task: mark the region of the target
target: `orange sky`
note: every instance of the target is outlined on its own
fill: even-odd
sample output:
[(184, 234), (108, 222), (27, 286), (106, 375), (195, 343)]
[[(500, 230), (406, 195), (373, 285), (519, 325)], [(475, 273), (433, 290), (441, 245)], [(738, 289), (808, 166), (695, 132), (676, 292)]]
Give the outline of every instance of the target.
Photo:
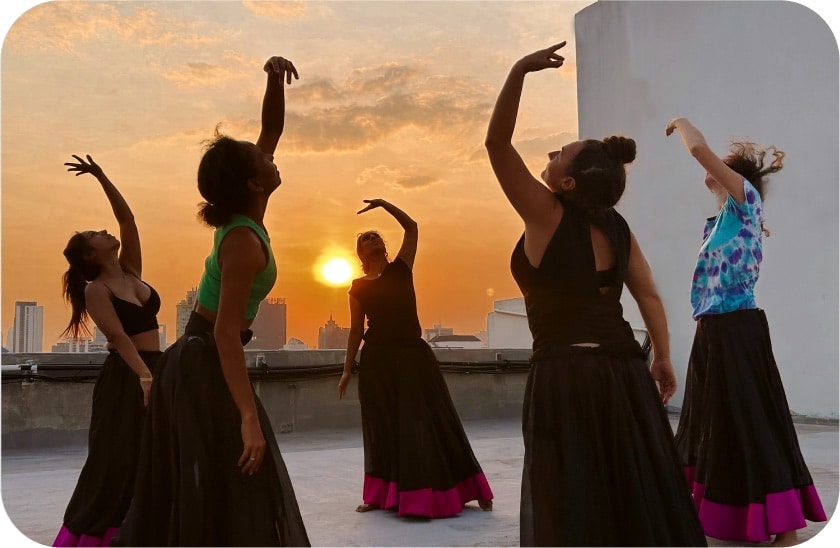
[(509, 254), (523, 226), (497, 186), (482, 146), (492, 104), (511, 64), (520, 56), (566, 38), (567, 63), (561, 71), (528, 76), (516, 140), (535, 174), (543, 168), (546, 153), (577, 137), (573, 16), (589, 2), (323, 2), (187, 2), (107, 3), (62, 2), (37, 5), (18, 18), (9, 29), (2, 52), (2, 341), (13, 321), (15, 300), (36, 300), (45, 307), (44, 350), (49, 351), (70, 316), (60, 296), (60, 279), (67, 266), (61, 251), (74, 230), (118, 229), (102, 192), (92, 176), (74, 177), (62, 165), (73, 154), (91, 154), (125, 195), (137, 218), (144, 254), (144, 278), (161, 292), (160, 321), (168, 326), (169, 343), (174, 339), (175, 305), (198, 281), (213, 233), (196, 221), (195, 172), (202, 142), (220, 122), (222, 131), (240, 139), (256, 139), (264, 78), (261, 66), (270, 55), (284, 55), (295, 62), (301, 77), (287, 89), (287, 128), (276, 155), (284, 183), (272, 198), (266, 219), (278, 265), (278, 280), (269, 297), (285, 297), (288, 308), (287, 335), (316, 346), (318, 329), (332, 315), (341, 326), (349, 325), (345, 288), (326, 287), (313, 279), (312, 266), (330, 249), (352, 254), (356, 233), (378, 227), (395, 252), (400, 242), (399, 226), (380, 209), (357, 217), (363, 198), (383, 197), (400, 206), (418, 221), (421, 233), (415, 272), (420, 321), (425, 328), (440, 323), (466, 335), (483, 330), (491, 306), (488, 287), (498, 300), (520, 296), (508, 271)]

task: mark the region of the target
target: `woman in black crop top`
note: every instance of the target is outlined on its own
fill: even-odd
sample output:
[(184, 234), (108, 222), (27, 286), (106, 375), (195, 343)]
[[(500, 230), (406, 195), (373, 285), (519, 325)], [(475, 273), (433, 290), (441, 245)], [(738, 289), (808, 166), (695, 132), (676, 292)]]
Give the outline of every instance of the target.
[[(491, 163), (503, 191), (524, 222), (526, 229), (511, 258), (512, 274), (523, 293), (534, 345), (523, 408), (524, 462), (521, 505), (521, 545), (600, 545), (673, 546), (706, 545), (677, 460), (672, 433), (664, 407), (677, 388), (669, 354), (666, 318), (647, 263), (625, 220), (613, 208), (625, 189), (625, 165), (635, 158), (635, 141), (621, 137), (576, 141), (551, 154), (542, 176), (543, 184), (532, 176), (511, 143), (525, 74), (563, 65), (563, 58), (557, 52), (565, 42), (523, 57), (512, 68), (498, 98), (487, 132), (486, 145)], [(623, 318), (620, 297), (625, 283), (639, 307), (650, 334), (654, 355), (650, 369), (628, 323)]]
[[(476, 499), (483, 510), (491, 510), (493, 494), (475, 457), (455, 409), (435, 356), (428, 344), (423, 340), (417, 314), (412, 272), (418, 237), (417, 224), (403, 211), (385, 200), (365, 200), (369, 205), (357, 213), (381, 207), (393, 216), (404, 229), (403, 241), (395, 260), (389, 263), (385, 243), (376, 231), (368, 231), (357, 237), (357, 250), (365, 276), (353, 281), (350, 292), (351, 325), (343, 373), (338, 386), (339, 399), (344, 396), (350, 379), (351, 368), (363, 338), (365, 342), (361, 352), (359, 370), (359, 400), (361, 405), (365, 464), (363, 502), (356, 510), (362, 512), (378, 508), (397, 510), (399, 516), (413, 515), (431, 518), (449, 517), (460, 513), (465, 503)], [(365, 316), (368, 320), (368, 330), (364, 330)]]
[(103, 230), (75, 233), (63, 252), (70, 266), (63, 279), (64, 294), (72, 309), (72, 317), (64, 334), (75, 339), (90, 333), (85, 322), (89, 317), (107, 338), (111, 351), (103, 364), (94, 388), (89, 438), (88, 456), (64, 516), (64, 523), (54, 542), (54, 546), (77, 546), (107, 545), (125, 516), (132, 498), (143, 421), (152, 381), (152, 372), (160, 353), (157, 314), (161, 302), (155, 289), (140, 280), (142, 267), (140, 240), (132, 212), (125, 200), (100, 167), (87, 155), (86, 160), (74, 155), (77, 162), (67, 162), (68, 171), (96, 176), (109, 201), (119, 226), (120, 240)]
[(180, 338), (166, 350), (158, 363), (141, 450), (134, 501), (114, 545), (139, 546), (309, 546), (309, 542), (291, 482), (268, 416), (250, 382), (244, 348), (251, 336), (250, 326), (256, 313), (248, 305), (262, 300), (274, 284), (275, 266), (264, 222), (269, 200), (282, 182), (273, 156), (283, 132), (285, 117), (285, 85), (299, 76), (293, 62), (274, 55), (263, 64), (266, 80), (259, 137), (252, 143), (217, 134), (207, 145), (198, 166), (197, 185), (204, 202), (200, 205), (199, 218), (214, 230), (213, 251), (206, 261), (198, 292), (198, 301)]

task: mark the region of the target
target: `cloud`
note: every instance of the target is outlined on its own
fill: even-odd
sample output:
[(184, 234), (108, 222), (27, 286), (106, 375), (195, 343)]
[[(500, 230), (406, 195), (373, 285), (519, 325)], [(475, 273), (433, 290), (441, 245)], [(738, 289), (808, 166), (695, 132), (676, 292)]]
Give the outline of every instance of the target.
[(340, 83), (325, 78), (304, 86), (289, 87), (287, 103), (287, 134), (283, 137), (290, 152), (304, 153), (330, 151), (355, 151), (371, 147), (403, 130), (414, 129), (421, 131), (429, 139), (444, 140), (462, 137), (484, 126), (492, 105), (488, 86), (470, 78), (428, 74), (422, 67), (393, 63), (354, 70), (350, 76)]
[(394, 188), (405, 190), (414, 190), (427, 187), (441, 182), (441, 178), (428, 174), (415, 173), (416, 166), (412, 166), (405, 170), (399, 169), (384, 165), (380, 165), (373, 167), (364, 169), (356, 179), (356, 183), (361, 186), (368, 186), (383, 183)]
[(243, 70), (219, 65), (202, 62), (191, 62), (169, 71), (163, 73), (164, 78), (180, 87), (193, 87), (214, 84), (220, 84), (235, 79), (243, 78), (249, 76)]
[(80, 2), (48, 2), (36, 6), (25, 13), (12, 25), (7, 36), (5, 45), (11, 49), (20, 51), (53, 52), (57, 50), (72, 54), (82, 45), (92, 42), (104, 48), (108, 37), (132, 45), (188, 46), (194, 48), (227, 40), (231, 37), (231, 33), (217, 30), (213, 32), (200, 32), (195, 23), (162, 17), (160, 12), (147, 5), (134, 5), (130, 3)]
[(305, 17), (307, 13), (307, 4), (304, 0), (273, 2), (259, 1), (243, 1), (242, 5), (257, 16), (270, 20), (284, 22), (290, 19), (299, 19)]

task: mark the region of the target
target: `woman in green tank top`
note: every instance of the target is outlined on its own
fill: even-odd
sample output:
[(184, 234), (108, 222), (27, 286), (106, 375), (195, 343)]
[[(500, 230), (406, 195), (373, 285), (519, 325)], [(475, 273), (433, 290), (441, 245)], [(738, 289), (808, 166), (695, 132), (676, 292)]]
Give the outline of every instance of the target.
[(215, 228), (214, 244), (199, 285), (197, 303), (183, 335), (162, 357), (150, 405), (150, 420), (146, 426), (134, 504), (124, 527), (121, 541), (128, 545), (261, 546), (280, 545), (309, 546), (309, 541), (287, 472), (268, 418), (248, 378), (243, 346), (251, 336), (250, 326), (259, 304), (275, 283), (276, 267), (263, 221), (269, 198), (282, 181), (272, 158), (285, 124), (284, 83), (299, 77), (293, 63), (280, 57), (273, 57), (263, 66), (268, 75), (262, 111), (262, 128), (256, 143), (236, 140), (217, 133), (207, 146), (198, 168), (198, 189), (205, 200), (198, 215), (205, 224)]

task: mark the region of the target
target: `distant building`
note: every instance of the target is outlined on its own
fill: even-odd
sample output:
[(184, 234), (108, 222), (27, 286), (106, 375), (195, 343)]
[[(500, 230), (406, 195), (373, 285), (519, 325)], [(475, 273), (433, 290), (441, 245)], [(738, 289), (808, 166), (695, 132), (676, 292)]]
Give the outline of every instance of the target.
[(187, 291), (185, 298), (176, 305), (176, 338), (180, 338), (184, 334), (186, 325), (189, 319), (189, 317), (194, 308), (196, 300), (196, 288)]
[(286, 350), (297, 351), (304, 350), (308, 350), (308, 346), (304, 342), (299, 339), (293, 337), (289, 339), (284, 348)]
[(318, 345), (318, 349), (346, 349), (349, 337), (350, 328), (341, 328), (333, 319), (331, 315), (329, 320), (324, 327), (319, 328)]
[(286, 336), (287, 305), (284, 298), (270, 298), (262, 301), (257, 314), (250, 328), (254, 334), (251, 341), (246, 345), (246, 349), (275, 350), (283, 349)]
[(424, 336), (423, 336), (426, 341), (430, 341), (434, 338), (438, 336), (449, 336), (454, 335), (454, 328), (448, 327), (442, 327), (441, 324), (435, 324), (433, 328), (424, 329)]
[(482, 330), (477, 333), (474, 335), (482, 341), (483, 347), (487, 348), (488, 346), (488, 339), (489, 335), (487, 330)]
[(15, 305), (14, 330), (10, 337), (9, 342), (11, 352), (24, 353), (36, 353), (43, 352), (43, 326), (44, 308), (33, 301), (16, 301)]
[(433, 338), (429, 341), (429, 345), (434, 348), (482, 348), (484, 345), (482, 341), (474, 335), (440, 335)]
[(487, 319), (488, 347), (496, 349), (511, 348), (532, 348), (533, 340), (528, 325), (524, 297), (494, 301), (493, 306), (493, 312), (489, 313)]
[(94, 339), (88, 338), (83, 338), (79, 339), (70, 339), (54, 344), (51, 349), (51, 352), (56, 353), (96, 353), (105, 352), (106, 350), (104, 345), (100, 345), (95, 343)]
[(167, 347), (167, 328), (165, 324), (159, 324), (159, 341), (160, 349), (163, 350)]

